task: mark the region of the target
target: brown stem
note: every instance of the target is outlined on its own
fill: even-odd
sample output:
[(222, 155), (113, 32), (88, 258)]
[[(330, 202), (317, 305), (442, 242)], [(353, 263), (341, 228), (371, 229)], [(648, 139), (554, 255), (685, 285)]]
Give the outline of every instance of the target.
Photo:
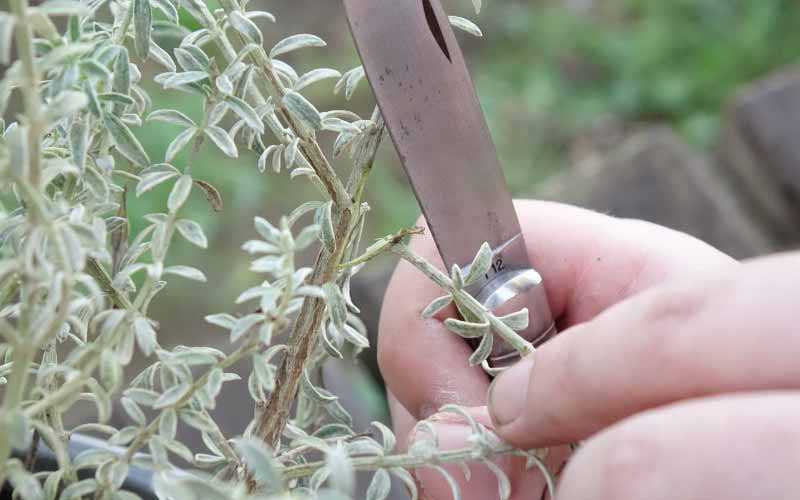
[[(281, 435), (288, 420), (300, 381), (317, 339), (316, 335), (324, 317), (325, 301), (318, 298), (307, 298), (304, 302), (287, 343), (289, 350), (279, 366), (276, 378), (276, 386), (263, 408), (254, 434), (274, 449), (278, 447)], [(344, 249), (352, 215), (349, 209), (344, 209), (339, 216), (335, 233), (337, 245), (335, 251), (331, 253), (321, 250), (317, 257), (310, 282), (315, 285), (321, 285), (332, 280), (336, 273)]]
[(104, 293), (108, 295), (113, 304), (120, 309), (127, 310), (132, 308), (132, 304), (128, 298), (113, 287), (111, 278), (99, 262), (95, 259), (90, 257), (87, 261), (86, 270), (87, 274), (93, 277)]
[[(352, 203), (346, 189), (322, 150), (313, 133), (307, 130), (305, 126), (289, 112), (283, 102), (285, 91), (274, 71), (271, 61), (264, 50), (260, 49), (251, 51), (248, 57), (263, 77), (260, 81), (265, 84), (267, 92), (271, 97), (279, 115), (300, 140), (299, 148), (325, 186), (328, 193), (336, 206), (341, 208), (348, 207)], [(222, 7), (228, 13), (241, 10), (237, 0), (221, 0)], [(243, 46), (247, 42), (241, 34), (235, 33), (240, 42)]]

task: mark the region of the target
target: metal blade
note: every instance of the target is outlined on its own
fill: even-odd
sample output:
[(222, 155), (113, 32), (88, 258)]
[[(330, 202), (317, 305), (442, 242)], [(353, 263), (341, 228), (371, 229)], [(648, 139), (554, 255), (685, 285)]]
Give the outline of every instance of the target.
[(496, 250), (493, 272), (530, 267), (513, 203), (469, 73), (449, 21), (438, 0), (344, 0), (351, 29), (368, 77), (392, 138), (447, 268), (453, 264), (468, 265), (485, 240)]

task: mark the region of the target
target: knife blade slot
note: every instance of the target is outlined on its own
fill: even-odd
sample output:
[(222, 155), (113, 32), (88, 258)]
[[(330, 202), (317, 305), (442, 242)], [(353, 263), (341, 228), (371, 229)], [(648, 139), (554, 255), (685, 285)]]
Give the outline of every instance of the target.
[(422, 0), (424, 10), (427, 23), (431, 33), (445, 56), (451, 64), (452, 62), (450, 52), (445, 40), (443, 33), (432, 4), (431, 4), (430, 0)]

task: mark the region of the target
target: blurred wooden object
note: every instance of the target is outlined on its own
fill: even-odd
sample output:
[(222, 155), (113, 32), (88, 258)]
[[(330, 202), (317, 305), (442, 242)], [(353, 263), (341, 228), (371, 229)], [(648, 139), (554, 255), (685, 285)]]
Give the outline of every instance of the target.
[(722, 177), (728, 181), (731, 189), (740, 194), (743, 201), (757, 219), (759, 224), (770, 232), (776, 244), (782, 248), (796, 246), (800, 240), (800, 68), (792, 68), (770, 76), (753, 84), (740, 93), (727, 110), (725, 124), (718, 146), (716, 154)]
[(740, 204), (737, 196), (723, 185), (708, 158), (694, 152), (668, 127), (652, 126), (634, 132), (609, 151), (594, 156), (585, 154), (575, 168), (556, 177), (544, 185), (536, 197), (574, 204), (620, 217), (643, 219), (691, 234), (737, 257), (747, 257), (767, 252), (775, 248), (769, 235), (762, 231), (752, 216)]

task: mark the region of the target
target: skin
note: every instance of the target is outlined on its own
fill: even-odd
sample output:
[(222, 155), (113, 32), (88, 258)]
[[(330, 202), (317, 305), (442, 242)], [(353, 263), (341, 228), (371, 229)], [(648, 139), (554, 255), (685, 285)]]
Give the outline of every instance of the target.
[[(551, 447), (550, 467), (560, 471), (568, 453), (563, 444), (583, 442), (559, 476), (557, 500), (721, 500), (799, 498), (800, 428), (795, 424), (800, 407), (800, 341), (794, 317), (800, 298), (800, 253), (784, 254), (740, 263), (691, 236), (644, 222), (619, 219), (573, 207), (545, 202), (519, 201), (517, 207), (532, 262), (544, 278), (551, 307), (562, 333), (491, 383), (481, 370), (468, 367), (469, 347), (441, 323), (454, 310), (425, 321), (419, 314), (441, 291), (408, 264), (400, 262), (387, 291), (378, 344), (380, 366), (391, 395), (390, 401), (397, 435), (408, 435), (419, 418), (434, 418), (442, 449), (465, 448), (469, 429), (459, 420), (434, 414), (440, 406), (451, 402), (469, 407), (472, 414), (508, 442), (524, 448)], [(521, 461), (505, 458), (497, 462), (512, 479), (512, 499), (542, 498), (543, 482), (537, 471), (526, 472)], [(471, 465), (472, 479), (468, 484), (457, 468), (450, 469), (461, 482), (464, 500), (497, 498), (496, 481), (485, 466)], [(414, 471), (426, 499), (450, 499), (449, 487), (434, 470)], [(441, 267), (435, 247), (428, 235), (413, 240), (413, 249)]]

